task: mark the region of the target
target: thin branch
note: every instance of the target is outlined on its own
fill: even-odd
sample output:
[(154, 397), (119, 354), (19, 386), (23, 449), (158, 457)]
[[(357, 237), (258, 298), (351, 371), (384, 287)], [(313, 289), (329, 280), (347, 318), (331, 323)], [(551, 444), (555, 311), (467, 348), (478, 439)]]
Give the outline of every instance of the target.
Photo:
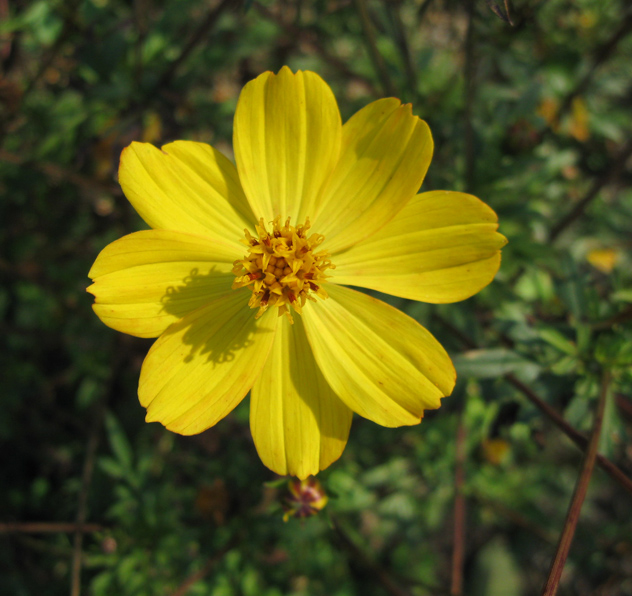
[(571, 107), (574, 99), (582, 94), (589, 85), (594, 75), (598, 69), (614, 52), (619, 44), (632, 30), (632, 11), (628, 10), (620, 25), (606, 42), (599, 46), (595, 52), (593, 62), (588, 71), (571, 91), (565, 97), (555, 115), (555, 117), (550, 126), (553, 130), (558, 125), (562, 117)]
[(102, 531), (106, 529), (104, 526), (97, 524), (84, 524), (56, 522), (10, 522), (8, 523), (0, 523), (0, 534), (11, 533), (24, 533), (29, 534), (70, 532), (71, 533), (89, 533)]
[(463, 576), (465, 553), (466, 511), (466, 504), (464, 490), (465, 481), (466, 437), (466, 430), (463, 412), (460, 412), (456, 436), (455, 480), (454, 523), (451, 585), (450, 596), (463, 596)]
[(627, 161), (632, 155), (632, 140), (629, 140), (620, 151), (606, 172), (595, 181), (585, 196), (574, 206), (572, 210), (560, 219), (551, 229), (549, 236), (549, 242), (553, 242), (565, 229), (582, 215), (587, 207), (598, 195), (602, 188), (621, 173)]
[(407, 81), (407, 86), (413, 103), (417, 104), (419, 99), (417, 70), (414, 64), (407, 37), (406, 31), (401, 14), (401, 4), (393, 2), (386, 1), (385, 6), (391, 18), (394, 30), (394, 40), (397, 46), (402, 60)]
[(509, 25), (513, 27), (514, 25), (510, 15), (509, 9), (508, 0), (504, 0), (504, 5), (505, 11), (503, 12), (500, 6), (491, 0), (486, 0), (486, 2), (491, 11), (504, 22)]
[[(525, 384), (516, 378), (512, 373), (504, 377), (518, 389), (582, 450), (586, 449), (588, 445), (588, 441), (584, 435), (579, 432), (573, 427), (558, 413), (550, 406), (540, 399), (534, 391)], [(601, 468), (605, 471), (624, 488), (632, 495), (632, 480), (617, 466), (607, 458), (601, 454), (597, 454), (596, 459)]]
[(203, 579), (224, 556), (231, 550), (236, 547), (240, 540), (236, 538), (229, 541), (229, 543), (209, 558), (202, 568), (187, 578), (185, 580), (170, 596), (185, 596), (189, 590), (194, 584)]
[(85, 525), (87, 514), (88, 494), (93, 474), (95, 457), (99, 439), (99, 433), (105, 410), (105, 401), (101, 400), (97, 407), (87, 444), (81, 483), (76, 521), (77, 528), (74, 534), (71, 579), (71, 596), (80, 596), (81, 588), (81, 574), (83, 537), (84, 533), (79, 529)]
[(63, 3), (59, 6), (65, 12), (62, 30), (46, 53), (40, 57), (39, 66), (35, 74), (28, 83), (23, 93), (22, 100), (32, 92), (42, 77), (58, 56), (66, 43), (74, 32), (78, 30), (76, 11), (80, 3), (79, 0), (72, 0), (71, 2)]
[[(588, 444), (586, 437), (569, 424), (557, 411), (545, 402), (527, 385), (518, 379), (512, 374), (507, 374), (504, 378), (519, 390), (569, 438), (582, 450), (585, 450)], [(596, 460), (600, 467), (606, 472), (628, 492), (632, 495), (632, 480), (615, 464), (601, 454), (597, 454)], [(435, 318), (461, 341), (469, 349), (477, 349), (478, 345), (448, 321), (435, 313)]]
[[(99, 435), (105, 414), (107, 402), (118, 374), (121, 364), (125, 358), (118, 339), (111, 361), (107, 389), (102, 398), (95, 406), (92, 420), (92, 424), (87, 443), (83, 470), (81, 487), (79, 495), (76, 522), (78, 527), (85, 526), (88, 509), (88, 496), (94, 469), (94, 463), (99, 440)], [(83, 540), (83, 532), (77, 530), (74, 535), (71, 574), (71, 596), (80, 596), (81, 588), (81, 569), (83, 558), (82, 554)]]
[(471, 496), (477, 501), (479, 505), (487, 507), (492, 510), (495, 514), (502, 516), (515, 525), (536, 536), (545, 542), (556, 545), (556, 536), (551, 531), (535, 522), (518, 511), (510, 508), (498, 500), (491, 499), (475, 491)]
[(378, 49), (373, 25), (369, 16), (366, 4), (366, 0), (353, 0), (358, 14), (363, 33), (363, 35), (370, 58), (374, 68), (383, 88), (384, 93), (390, 96), (397, 96), (396, 90), (392, 82), (383, 58)]
[(609, 329), (616, 325), (624, 323), (628, 321), (632, 320), (632, 304), (629, 304), (619, 313), (605, 320), (600, 321), (591, 325), (592, 330), (598, 330)]
[(88, 177), (78, 174), (74, 171), (54, 163), (33, 161), (11, 152), (0, 149), (0, 160), (5, 162), (39, 171), (53, 182), (58, 183), (63, 182), (69, 182), (87, 192), (105, 192), (116, 195), (121, 195), (122, 191), (118, 185), (103, 183)]
[(421, 4), (417, 10), (416, 19), (417, 25), (419, 25), (434, 0), (423, 0), (425, 1)]
[(474, 18), (474, 0), (467, 0), (467, 29), (465, 45), (464, 77), (465, 81), (464, 93), (465, 107), (463, 116), (464, 120), (465, 146), (465, 188), (466, 192), (473, 192), (475, 183), (476, 166), (475, 161), (475, 142), (474, 131), (472, 121), (472, 110), (475, 93)]
[(133, 21), (137, 36), (134, 45), (134, 80), (139, 87), (143, 77), (143, 52), (148, 30), (147, 21), (149, 10), (148, 4), (146, 0), (134, 0), (133, 5)]
[(351, 70), (347, 63), (329, 52), (322, 44), (315, 33), (286, 22), (263, 5), (255, 1), (252, 6), (263, 17), (273, 22), (293, 38), (299, 39), (323, 59), (327, 63), (337, 70), (347, 78), (361, 82), (367, 89), (372, 96), (379, 97), (380, 95), (371, 80)]
[(410, 592), (397, 584), (386, 570), (378, 563), (374, 561), (360, 549), (336, 520), (332, 518), (332, 522), (334, 530), (342, 545), (364, 569), (370, 573), (375, 578), (388, 594), (392, 596), (413, 596)]
[(542, 591), (542, 596), (555, 596), (564, 567), (571, 545), (595, 464), (606, 402), (610, 383), (610, 374), (608, 370), (603, 375), (600, 394), (594, 419), (593, 427), (589, 443), (585, 453), (581, 471), (576, 484), (573, 496), (559, 541), (557, 551), (552, 563), (548, 579)]
[(181, 51), (177, 58), (174, 59), (155, 85), (155, 90), (161, 90), (168, 86), (180, 67), (199, 44), (207, 39), (208, 35), (213, 29), (219, 18), (230, 5), (234, 4), (234, 0), (222, 0), (219, 4), (211, 9), (206, 16), (195, 30)]

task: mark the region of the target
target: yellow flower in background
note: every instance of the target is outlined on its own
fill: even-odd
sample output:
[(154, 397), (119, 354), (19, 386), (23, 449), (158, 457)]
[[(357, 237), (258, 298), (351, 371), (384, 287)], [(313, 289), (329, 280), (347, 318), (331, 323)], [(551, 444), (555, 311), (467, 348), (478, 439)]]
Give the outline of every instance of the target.
[(602, 248), (600, 249), (596, 248), (589, 251), (586, 258), (590, 264), (603, 273), (608, 274), (612, 272), (620, 259), (621, 255), (617, 249), (611, 248)]
[(327, 467), (341, 455), (348, 437), (353, 412), (387, 427), (419, 424), (425, 410), (439, 407), (441, 398), (452, 393), (456, 373), (445, 350), (424, 327), (397, 309), (346, 286), (356, 286), (435, 304), (464, 300), (491, 282), (499, 266), (504, 237), (497, 233), (497, 215), (476, 197), (458, 192), (436, 191), (417, 194), (430, 162), (434, 146), (428, 125), (395, 98), (378, 100), (361, 109), (343, 125), (333, 92), (315, 72), (291, 72), (286, 66), (276, 75), (267, 71), (246, 85), (241, 93), (234, 120), (235, 165), (209, 145), (178, 140), (161, 148), (135, 142), (122, 153), (118, 178), (126, 196), (152, 230), (133, 233), (110, 244), (99, 255), (90, 272), (95, 312), (108, 327), (140, 337), (158, 337), (144, 361), (139, 382), (139, 400), (147, 410), (147, 421), (158, 421), (170, 430), (187, 435), (198, 433), (221, 421), (251, 390), (250, 423), (255, 445), (264, 464), (279, 474), (291, 474), (303, 479)]

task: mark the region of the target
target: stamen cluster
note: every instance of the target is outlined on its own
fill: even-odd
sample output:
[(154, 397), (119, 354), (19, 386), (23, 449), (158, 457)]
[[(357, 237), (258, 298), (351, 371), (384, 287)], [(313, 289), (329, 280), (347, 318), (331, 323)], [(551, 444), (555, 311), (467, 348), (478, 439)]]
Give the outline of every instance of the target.
[(250, 286), (253, 293), (248, 304), (252, 308), (259, 308), (255, 318), (259, 318), (271, 305), (279, 308), (279, 316), (286, 314), (292, 322), (290, 307), (301, 315), (302, 309), (308, 299), (315, 302), (314, 294), (325, 300), (328, 296), (322, 285), (327, 277), (324, 272), (335, 267), (330, 261), (328, 251), (314, 251), (324, 241), (324, 236), (317, 234), (306, 235), (311, 225), (308, 217), (303, 225), (291, 226), (289, 217), (282, 226), (281, 217), (277, 216), (272, 222), (272, 232), (267, 231), (263, 217), (256, 226), (258, 238), (254, 237), (245, 229), (245, 238), (241, 240), (248, 248), (248, 255), (243, 259), (235, 261), (233, 269), (236, 278), (232, 285), (233, 289)]

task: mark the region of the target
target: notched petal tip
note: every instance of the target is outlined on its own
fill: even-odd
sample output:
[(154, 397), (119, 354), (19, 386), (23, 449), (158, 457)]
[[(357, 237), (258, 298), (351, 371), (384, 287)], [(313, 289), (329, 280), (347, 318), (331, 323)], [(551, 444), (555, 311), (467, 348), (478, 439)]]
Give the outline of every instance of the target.
[(293, 76), (297, 75), (302, 72), (301, 70), (297, 70), (295, 74), (287, 65), (283, 65), (279, 70), (276, 76), (284, 76), (288, 75)]
[(191, 436), (202, 433), (209, 428), (203, 428), (193, 427), (190, 425), (184, 425), (180, 424), (176, 421), (165, 424), (157, 416), (153, 416), (150, 409), (148, 409), (145, 418), (145, 423), (155, 423), (159, 424), (169, 431), (184, 436)]

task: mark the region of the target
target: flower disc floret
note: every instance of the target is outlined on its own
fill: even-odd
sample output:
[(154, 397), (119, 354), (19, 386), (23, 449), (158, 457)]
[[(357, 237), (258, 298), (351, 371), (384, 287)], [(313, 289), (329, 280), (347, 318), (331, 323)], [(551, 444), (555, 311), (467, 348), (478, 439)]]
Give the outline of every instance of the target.
[(328, 277), (324, 272), (335, 267), (331, 262), (327, 251), (315, 251), (324, 240), (324, 236), (315, 233), (307, 235), (311, 226), (308, 217), (303, 224), (292, 226), (288, 217), (282, 226), (280, 215), (271, 222), (273, 230), (269, 233), (262, 217), (256, 226), (257, 238), (245, 229), (245, 238), (240, 240), (248, 247), (248, 253), (245, 258), (234, 262), (233, 272), (236, 278), (232, 285), (233, 290), (248, 286), (253, 290), (249, 303), (250, 308), (259, 308), (255, 318), (259, 318), (270, 306), (277, 307), (279, 316), (286, 314), (292, 322), (291, 307), (300, 314), (307, 300), (315, 301), (314, 294), (325, 300), (328, 296), (322, 285)]

